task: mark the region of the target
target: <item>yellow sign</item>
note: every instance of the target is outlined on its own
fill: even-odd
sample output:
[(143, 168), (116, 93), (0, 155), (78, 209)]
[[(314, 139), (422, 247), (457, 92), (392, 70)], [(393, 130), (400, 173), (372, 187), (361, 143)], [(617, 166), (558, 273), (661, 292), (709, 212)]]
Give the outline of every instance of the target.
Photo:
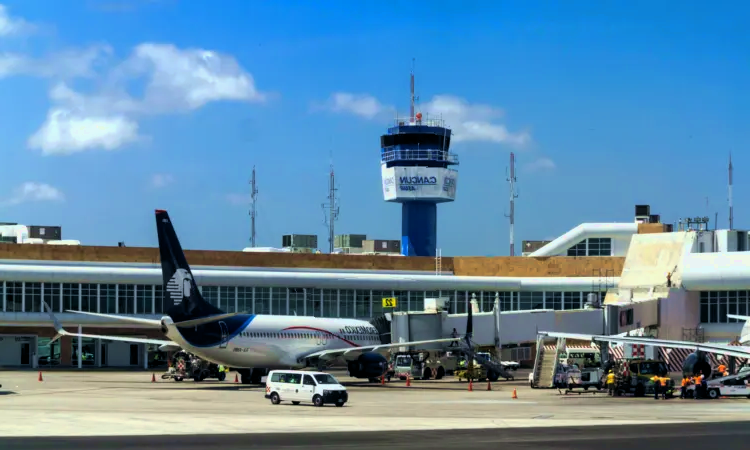
[(382, 307), (385, 308), (395, 308), (397, 305), (397, 299), (395, 298), (382, 298)]

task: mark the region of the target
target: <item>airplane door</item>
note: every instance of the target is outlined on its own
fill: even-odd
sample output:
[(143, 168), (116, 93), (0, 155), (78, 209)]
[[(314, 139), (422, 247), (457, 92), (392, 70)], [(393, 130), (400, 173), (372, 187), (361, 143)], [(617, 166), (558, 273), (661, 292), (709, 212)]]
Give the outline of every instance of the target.
[(226, 348), (228, 343), (228, 328), (225, 322), (220, 320), (219, 324), (221, 333), (221, 342), (219, 346), (219, 348)]

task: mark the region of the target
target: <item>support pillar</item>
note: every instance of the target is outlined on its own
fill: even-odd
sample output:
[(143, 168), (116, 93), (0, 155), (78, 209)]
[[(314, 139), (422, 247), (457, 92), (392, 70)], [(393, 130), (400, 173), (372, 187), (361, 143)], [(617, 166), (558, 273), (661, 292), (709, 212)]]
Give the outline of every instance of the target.
[(148, 369), (148, 360), (149, 362), (148, 353), (148, 344), (143, 343), (145, 344), (141, 344), (143, 349), (143, 367), (144, 369)]
[(82, 331), (82, 326), (78, 324), (78, 334), (77, 338), (78, 342), (77, 357), (77, 367), (82, 370), (82, 335), (81, 337)]

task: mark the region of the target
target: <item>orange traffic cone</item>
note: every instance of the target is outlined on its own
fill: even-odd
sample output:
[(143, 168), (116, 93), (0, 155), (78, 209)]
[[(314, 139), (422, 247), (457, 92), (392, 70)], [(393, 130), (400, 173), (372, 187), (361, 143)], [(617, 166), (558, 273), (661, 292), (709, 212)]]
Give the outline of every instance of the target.
[(38, 376), (38, 381), (41, 382), (43, 381), (43, 378), (42, 373), (43, 372), (39, 371)]
[(151, 382), (153, 382), (151, 383), (156, 382), (155, 374), (153, 372), (152, 375)]
[(516, 399), (518, 398), (517, 395), (517, 391), (515, 387), (513, 390), (512, 397), (512, 399)]
[(385, 379), (384, 375), (381, 375), (381, 385), (385, 385)]
[(236, 373), (234, 383), (239, 383), (238, 373), (237, 375)]
[(411, 386), (410, 378), (411, 377), (407, 375), (406, 381), (406, 385), (407, 387)]
[(469, 380), (468, 389), (468, 391), (472, 392), (473, 390), (473, 381), (471, 380)]
[(488, 379), (487, 387), (487, 391), (491, 391), (492, 390), (491, 385), (491, 383)]

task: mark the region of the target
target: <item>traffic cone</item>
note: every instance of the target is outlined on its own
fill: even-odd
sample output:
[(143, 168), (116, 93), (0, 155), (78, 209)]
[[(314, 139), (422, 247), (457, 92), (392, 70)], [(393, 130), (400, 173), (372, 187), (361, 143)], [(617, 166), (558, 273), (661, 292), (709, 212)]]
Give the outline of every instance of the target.
[(43, 381), (43, 378), (42, 373), (43, 372), (39, 371), (38, 376), (38, 381), (41, 382)]
[(381, 375), (381, 385), (385, 385), (385, 379), (384, 375)]
[(472, 392), (473, 390), (473, 381), (471, 380), (469, 380), (468, 389), (469, 392)]
[(487, 387), (487, 391), (491, 391), (492, 390), (491, 385), (491, 383), (488, 379)]
[(156, 382), (155, 374), (153, 372), (152, 375), (151, 381), (152, 383)]
[(512, 399), (516, 399), (518, 398), (517, 395), (517, 391), (515, 387), (513, 390), (512, 397)]
[(239, 381), (238, 374), (235, 374), (235, 378), (234, 383), (239, 383)]
[(407, 374), (406, 383), (406, 385), (407, 387), (411, 386), (410, 378)]

